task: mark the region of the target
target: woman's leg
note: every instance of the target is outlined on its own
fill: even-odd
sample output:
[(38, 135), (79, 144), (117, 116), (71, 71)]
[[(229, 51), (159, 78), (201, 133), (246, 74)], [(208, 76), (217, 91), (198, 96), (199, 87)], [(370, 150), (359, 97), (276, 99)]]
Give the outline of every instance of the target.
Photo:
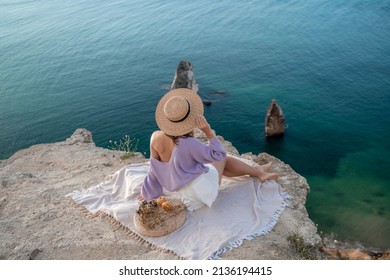
[(221, 182), (222, 176), (224, 173), (226, 161), (227, 156), (223, 161), (216, 162), (210, 163), (217, 169), (219, 176), (219, 185)]
[(242, 161), (233, 157), (227, 156), (224, 162), (223, 176), (232, 177), (247, 175), (259, 178), (262, 183), (268, 180), (276, 180), (279, 174), (275, 173), (266, 172), (270, 166), (269, 164), (262, 166), (253, 166), (249, 165)]

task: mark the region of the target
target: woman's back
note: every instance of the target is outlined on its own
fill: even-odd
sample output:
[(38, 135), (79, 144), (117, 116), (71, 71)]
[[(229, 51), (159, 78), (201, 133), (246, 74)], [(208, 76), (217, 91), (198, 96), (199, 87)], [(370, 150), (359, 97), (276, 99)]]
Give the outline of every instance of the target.
[(170, 159), (175, 145), (171, 138), (161, 131), (157, 131), (152, 134), (150, 144), (150, 148), (151, 156), (152, 156), (156, 159), (163, 162), (169, 162)]

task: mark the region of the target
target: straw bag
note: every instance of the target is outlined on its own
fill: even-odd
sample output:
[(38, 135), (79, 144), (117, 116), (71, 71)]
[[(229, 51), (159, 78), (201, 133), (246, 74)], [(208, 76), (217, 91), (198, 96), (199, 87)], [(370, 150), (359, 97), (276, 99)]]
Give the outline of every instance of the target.
[(162, 201), (168, 203), (160, 203), (159, 199), (155, 200), (147, 201), (143, 201), (140, 205), (138, 210), (134, 214), (134, 223), (136, 228), (142, 235), (154, 237), (158, 237), (166, 235), (176, 230), (181, 227), (184, 223), (186, 219), (186, 209), (185, 205), (181, 202), (177, 200)]

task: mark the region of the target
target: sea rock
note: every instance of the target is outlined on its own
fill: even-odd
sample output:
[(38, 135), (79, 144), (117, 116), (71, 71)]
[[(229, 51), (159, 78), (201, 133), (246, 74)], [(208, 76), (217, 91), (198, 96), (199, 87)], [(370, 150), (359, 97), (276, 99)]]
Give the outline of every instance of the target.
[(374, 252), (376, 251), (370, 251), (366, 249), (354, 248), (332, 248), (324, 246), (320, 249), (328, 256), (330, 256), (328, 258), (336, 260), (390, 260), (390, 250), (380, 251)]
[(176, 70), (173, 82), (171, 86), (171, 91), (172, 89), (181, 88), (187, 88), (193, 90), (194, 92), (198, 92), (198, 86), (196, 82), (193, 70), (193, 66), (189, 61), (183, 60), (179, 62), (179, 63)]
[(265, 134), (267, 137), (278, 136), (282, 136), (285, 132), (285, 117), (281, 108), (274, 99), (273, 99), (267, 110), (265, 121)]
[[(173, 81), (171, 86), (170, 89), (182, 88), (186, 88), (190, 89), (199, 94), (199, 88), (197, 83), (196, 82), (192, 64), (188, 61), (184, 60), (182, 60), (177, 67)], [(209, 106), (213, 104), (215, 100), (204, 98), (201, 96), (203, 104), (206, 106)], [(209, 93), (212, 94), (216, 94), (223, 95), (227, 93), (223, 90), (216, 90)]]
[(213, 101), (208, 99), (202, 99), (203, 104), (207, 106), (210, 106), (211, 105)]
[(215, 89), (217, 90), (213, 90), (209, 92), (210, 94), (219, 95), (225, 95), (228, 93), (224, 90), (222, 89)]

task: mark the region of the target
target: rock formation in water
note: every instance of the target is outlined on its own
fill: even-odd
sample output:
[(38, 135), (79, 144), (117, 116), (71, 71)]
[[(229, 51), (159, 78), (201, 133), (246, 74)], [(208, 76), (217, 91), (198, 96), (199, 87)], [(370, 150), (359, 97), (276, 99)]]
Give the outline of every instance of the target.
[(276, 136), (280, 136), (284, 135), (285, 131), (285, 118), (282, 110), (275, 100), (273, 98), (270, 105), (267, 110), (265, 121), (265, 135), (268, 137)]
[(172, 89), (181, 88), (187, 88), (192, 90), (196, 92), (198, 92), (198, 86), (196, 82), (193, 70), (193, 68), (192, 64), (188, 61), (182, 60), (177, 67), (172, 85), (171, 86), (171, 91)]
[(390, 260), (390, 250), (381, 251), (379, 250), (370, 250), (363, 248), (347, 248), (327, 247), (324, 245), (320, 250), (325, 253), (328, 257), (328, 259), (341, 260)]

